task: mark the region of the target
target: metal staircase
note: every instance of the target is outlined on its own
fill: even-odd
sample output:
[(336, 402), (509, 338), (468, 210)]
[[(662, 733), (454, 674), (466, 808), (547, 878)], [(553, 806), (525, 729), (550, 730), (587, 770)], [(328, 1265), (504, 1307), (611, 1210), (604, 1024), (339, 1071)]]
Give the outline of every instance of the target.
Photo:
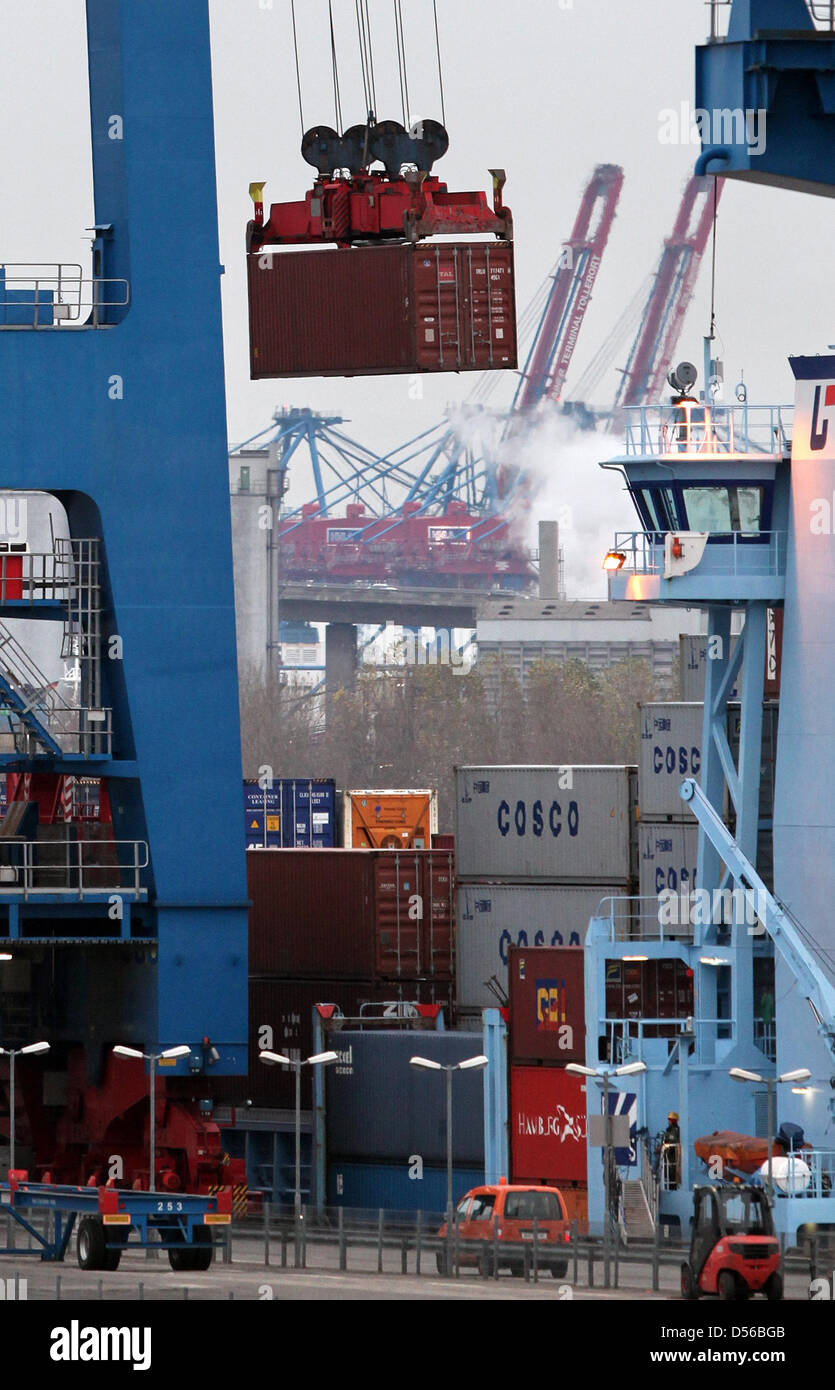
[[(57, 696), (42, 673), (4, 624), (0, 622), (0, 691), (5, 698), (3, 712), (14, 736), (16, 749), (30, 736), (48, 752), (60, 756), (63, 750), (47, 726), (54, 721)], [(26, 751), (25, 747), (20, 747), (18, 751)]]
[(641, 1179), (623, 1181), (622, 1190), (622, 1215), (624, 1229), (627, 1241), (642, 1240), (653, 1240), (655, 1233), (655, 1222), (645, 1188)]

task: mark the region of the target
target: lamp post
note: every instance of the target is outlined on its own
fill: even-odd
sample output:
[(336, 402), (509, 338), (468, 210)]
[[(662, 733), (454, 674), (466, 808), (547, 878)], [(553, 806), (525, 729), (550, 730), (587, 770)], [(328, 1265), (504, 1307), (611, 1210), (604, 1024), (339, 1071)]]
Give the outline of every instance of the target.
[(628, 1076), (640, 1074), (648, 1070), (644, 1061), (637, 1061), (613, 1068), (590, 1068), (577, 1063), (567, 1063), (565, 1070), (577, 1074), (603, 1080), (603, 1109), (605, 1128), (605, 1156), (604, 1179), (605, 1223), (604, 1227), (606, 1280), (608, 1286), (609, 1255), (611, 1220), (611, 1172), (613, 1156), (613, 1146), (611, 1142), (611, 1124), (608, 1107), (608, 1101), (611, 1076)]
[(188, 1055), (192, 1049), (187, 1045), (181, 1045), (166, 1049), (159, 1053), (146, 1054), (140, 1050), (117, 1044), (112, 1050), (115, 1055), (122, 1057), (149, 1061), (150, 1089), (150, 1133), (149, 1137), (150, 1159), (149, 1191), (155, 1192), (156, 1136), (155, 1091), (156, 1063), (161, 1060), (169, 1060)]
[(768, 1131), (767, 1186), (769, 1202), (773, 1202), (773, 1174), (772, 1170), (774, 1115), (774, 1092), (776, 1085), (786, 1083), (792, 1084), (804, 1083), (811, 1079), (811, 1071), (803, 1068), (784, 1073), (775, 1077), (765, 1078), (759, 1074), (740, 1068), (731, 1068), (728, 1074), (736, 1081), (763, 1084), (767, 1087), (767, 1127)]
[(442, 1064), (434, 1060), (416, 1056), (410, 1058), (410, 1065), (420, 1069), (446, 1072), (447, 1148), (447, 1197), (446, 1218), (448, 1242), (452, 1228), (453, 1192), (452, 1102), (452, 1074), (457, 1071), (482, 1070), (488, 1065), (488, 1057), (481, 1054), (454, 1064)]
[(10, 1150), (9, 1169), (13, 1170), (15, 1166), (15, 1061), (18, 1056), (36, 1055), (46, 1053), (50, 1048), (50, 1044), (45, 1041), (40, 1041), (18, 1049), (0, 1048), (0, 1056), (4, 1055), (10, 1058)]
[(295, 1171), (294, 1194), (294, 1213), (297, 1232), (301, 1213), (300, 1158), (301, 1130), (301, 1068), (306, 1065), (326, 1065), (338, 1060), (338, 1055), (334, 1050), (312, 1055), (306, 1059), (293, 1059), (284, 1055), (267, 1050), (263, 1050), (259, 1052), (259, 1059), (267, 1065), (284, 1065), (292, 1068), (295, 1073)]

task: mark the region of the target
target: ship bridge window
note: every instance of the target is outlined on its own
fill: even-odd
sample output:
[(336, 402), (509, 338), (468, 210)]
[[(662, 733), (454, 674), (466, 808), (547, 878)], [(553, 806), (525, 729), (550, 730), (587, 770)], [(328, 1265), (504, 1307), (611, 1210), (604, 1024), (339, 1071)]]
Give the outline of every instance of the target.
[(682, 488), (688, 530), (725, 534), (736, 532), (747, 534), (758, 534), (761, 529), (763, 506), (763, 489), (758, 486), (695, 486)]

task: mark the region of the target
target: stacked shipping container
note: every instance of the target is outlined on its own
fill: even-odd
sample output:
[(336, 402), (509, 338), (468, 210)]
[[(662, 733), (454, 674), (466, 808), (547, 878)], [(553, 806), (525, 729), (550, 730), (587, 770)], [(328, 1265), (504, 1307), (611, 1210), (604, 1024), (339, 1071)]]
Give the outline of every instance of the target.
[[(440, 1006), (450, 1013), (454, 962), (454, 861), (450, 851), (300, 850), (254, 850), (247, 855), (250, 914), (250, 1053), (249, 1098), (259, 1105), (283, 1108), (294, 1105), (294, 1075), (282, 1068), (269, 1068), (258, 1062), (258, 1048), (285, 1049), (305, 1057), (313, 1047), (312, 1012), (315, 1003), (335, 1003), (346, 1017), (358, 1017), (363, 1006), (397, 1001)], [(311, 1082), (308, 1068), (303, 1073), (303, 1105), (311, 1102)]]
[(474, 1014), (506, 995), (509, 946), (582, 945), (590, 918), (602, 899), (630, 894), (637, 871), (633, 827), (636, 792), (635, 769), (625, 767), (503, 766), (499, 767), (463, 767), (456, 770), (456, 841), (457, 1005), (460, 1013)]
[(567, 1062), (585, 1062), (584, 975), (584, 953), (581, 947), (510, 947), (508, 976), (510, 1012), (509, 1125), (512, 1181), (556, 1185), (562, 1190), (571, 1215), (583, 1220), (587, 1215), (586, 1079), (565, 1070)]
[[(343, 1030), (330, 1039), (340, 1058), (326, 1073), (326, 1112), (328, 1199), (330, 1204), (442, 1213), (446, 1204), (446, 1164), (447, 1154), (446, 1085), (444, 1075), (410, 1066), (410, 1058), (417, 1054), (446, 1066), (483, 1053), (482, 1033)], [(454, 1077), (452, 1141), (454, 1200), (484, 1179), (484, 1079), (481, 1071), (462, 1071)]]

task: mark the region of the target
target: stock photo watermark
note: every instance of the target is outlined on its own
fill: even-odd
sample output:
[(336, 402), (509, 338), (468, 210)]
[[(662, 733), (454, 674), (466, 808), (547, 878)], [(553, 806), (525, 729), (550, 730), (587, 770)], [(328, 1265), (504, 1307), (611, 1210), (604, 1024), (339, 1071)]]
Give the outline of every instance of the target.
[(765, 153), (767, 114), (766, 109), (718, 108), (712, 109), (694, 108), (686, 101), (682, 101), (677, 108), (663, 108), (658, 115), (658, 140), (661, 145), (682, 146), (745, 146), (750, 156), (759, 157)]

